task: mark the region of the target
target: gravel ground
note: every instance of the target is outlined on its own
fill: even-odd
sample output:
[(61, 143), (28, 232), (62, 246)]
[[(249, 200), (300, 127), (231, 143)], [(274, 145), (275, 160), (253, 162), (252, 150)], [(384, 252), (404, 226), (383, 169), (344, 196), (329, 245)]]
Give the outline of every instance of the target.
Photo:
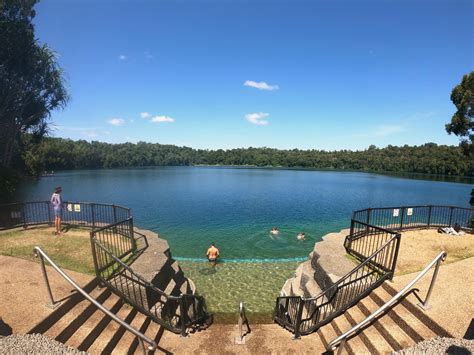
[(430, 340), (426, 340), (415, 345), (414, 346), (395, 353), (393, 354), (400, 355), (407, 355), (430, 354), (472, 354), (474, 351), (474, 340), (459, 339), (451, 338), (446, 338), (438, 337)]
[(66, 354), (77, 354), (86, 355), (86, 352), (82, 352), (76, 349), (72, 348), (54, 340), (48, 338), (40, 334), (29, 334), (25, 335), (12, 335), (4, 337), (0, 337), (0, 353), (3, 354)]

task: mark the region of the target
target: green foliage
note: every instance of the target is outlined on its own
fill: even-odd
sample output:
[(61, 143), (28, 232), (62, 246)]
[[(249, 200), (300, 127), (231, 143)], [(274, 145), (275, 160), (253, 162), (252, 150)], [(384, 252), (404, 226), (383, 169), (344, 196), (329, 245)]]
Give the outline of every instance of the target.
[(1, 0), (0, 5), (0, 146), (0, 166), (7, 168), (13, 167), (16, 156), (21, 155), (21, 146), (18, 142), (24, 133), (30, 133), (35, 136), (42, 137), (48, 130), (48, 121), (52, 110), (62, 107), (68, 100), (67, 92), (63, 83), (62, 71), (57, 64), (55, 53), (44, 44), (40, 44), (35, 38), (32, 21), (35, 15), (34, 6), (38, 0)]
[(8, 201), (13, 195), (15, 191), (16, 186), (19, 180), (18, 174), (14, 170), (0, 167), (0, 201)]
[(404, 172), (460, 176), (474, 174), (473, 164), (466, 159), (459, 147), (439, 145), (431, 143), (420, 146), (407, 146), (399, 147), (391, 146), (381, 149), (372, 146), (362, 151), (350, 151), (298, 150), (282, 150), (267, 148), (245, 148), (226, 150), (198, 150), (187, 147), (146, 143), (142, 142), (136, 143), (111, 144), (98, 142), (76, 141), (58, 138), (45, 138), (32, 154), (24, 157), (27, 166), (40, 166), (45, 170), (158, 166), (214, 165), (305, 168), (372, 171), (385, 172)]
[(474, 72), (464, 75), (461, 83), (452, 90), (451, 99), (457, 110), (452, 117), (451, 122), (446, 125), (446, 129), (449, 134), (453, 133), (456, 135), (461, 137), (461, 146), (465, 154), (474, 158)]

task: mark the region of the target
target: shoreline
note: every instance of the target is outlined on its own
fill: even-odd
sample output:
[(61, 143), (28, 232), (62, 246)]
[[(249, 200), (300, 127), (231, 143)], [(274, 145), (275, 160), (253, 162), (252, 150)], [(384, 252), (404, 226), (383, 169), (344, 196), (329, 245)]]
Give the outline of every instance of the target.
[[(274, 170), (328, 172), (353, 173), (361, 173), (372, 174), (416, 180), (447, 182), (474, 185), (474, 176), (452, 175), (441, 175), (412, 172), (394, 172), (388, 171), (366, 170), (339, 169), (325, 168), (297, 167), (275, 166), (241, 165), (225, 165), (193, 164), (191, 165), (160, 165), (138, 166), (115, 167), (105, 168), (84, 168), (61, 170), (55, 170), (54, 175), (40, 176), (37, 178), (48, 178), (55, 177), (55, 173), (82, 171), (118, 170), (129, 170), (133, 169), (142, 170), (160, 168), (181, 168), (185, 167), (192, 168), (214, 168), (225, 169)], [(33, 180), (38, 179), (35, 177), (24, 177), (24, 180)]]

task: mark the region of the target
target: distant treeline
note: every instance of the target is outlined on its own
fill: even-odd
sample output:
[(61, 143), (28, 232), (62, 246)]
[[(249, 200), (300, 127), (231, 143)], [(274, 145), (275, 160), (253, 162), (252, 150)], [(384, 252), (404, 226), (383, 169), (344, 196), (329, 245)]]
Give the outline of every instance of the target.
[(291, 149), (285, 150), (266, 148), (247, 148), (224, 150), (206, 150), (142, 142), (136, 143), (110, 144), (95, 141), (91, 142), (57, 138), (46, 138), (37, 144), (32, 144), (23, 157), (27, 170), (34, 175), (46, 170), (128, 167), (205, 165), (237, 165), (284, 167), (295, 167), (323, 169), (360, 170), (366, 171), (422, 173), (431, 174), (465, 176), (474, 176), (474, 162), (470, 162), (458, 147), (429, 143), (419, 146), (390, 146), (380, 149), (374, 146), (362, 151), (353, 151), (345, 150), (335, 151)]

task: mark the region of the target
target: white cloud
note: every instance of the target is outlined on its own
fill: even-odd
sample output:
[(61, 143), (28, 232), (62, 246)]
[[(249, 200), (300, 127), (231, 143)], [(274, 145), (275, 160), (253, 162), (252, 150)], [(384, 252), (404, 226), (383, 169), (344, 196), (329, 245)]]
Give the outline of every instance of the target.
[(175, 119), (168, 116), (155, 116), (151, 118), (151, 122), (158, 123), (168, 122), (170, 123), (175, 122)]
[(260, 90), (264, 90), (269, 91), (278, 90), (280, 86), (276, 85), (271, 85), (265, 82), (257, 82), (249, 80), (246, 80), (243, 85), (246, 86), (256, 88)]
[(118, 58), (121, 60), (126, 60), (128, 57), (126, 55), (122, 54), (120, 54)]
[(269, 124), (268, 120), (265, 119), (270, 115), (267, 113), (260, 112), (258, 113), (250, 113), (245, 115), (245, 118), (251, 123), (256, 125), (260, 125), (265, 126)]
[(147, 112), (141, 112), (140, 115), (141, 118), (150, 118), (151, 116), (151, 114)]
[(112, 134), (111, 133), (110, 131), (103, 131), (103, 134), (108, 135)]
[(125, 121), (124, 119), (118, 118), (113, 118), (107, 121), (107, 122), (112, 125), (115, 126), (120, 126), (124, 125)]

